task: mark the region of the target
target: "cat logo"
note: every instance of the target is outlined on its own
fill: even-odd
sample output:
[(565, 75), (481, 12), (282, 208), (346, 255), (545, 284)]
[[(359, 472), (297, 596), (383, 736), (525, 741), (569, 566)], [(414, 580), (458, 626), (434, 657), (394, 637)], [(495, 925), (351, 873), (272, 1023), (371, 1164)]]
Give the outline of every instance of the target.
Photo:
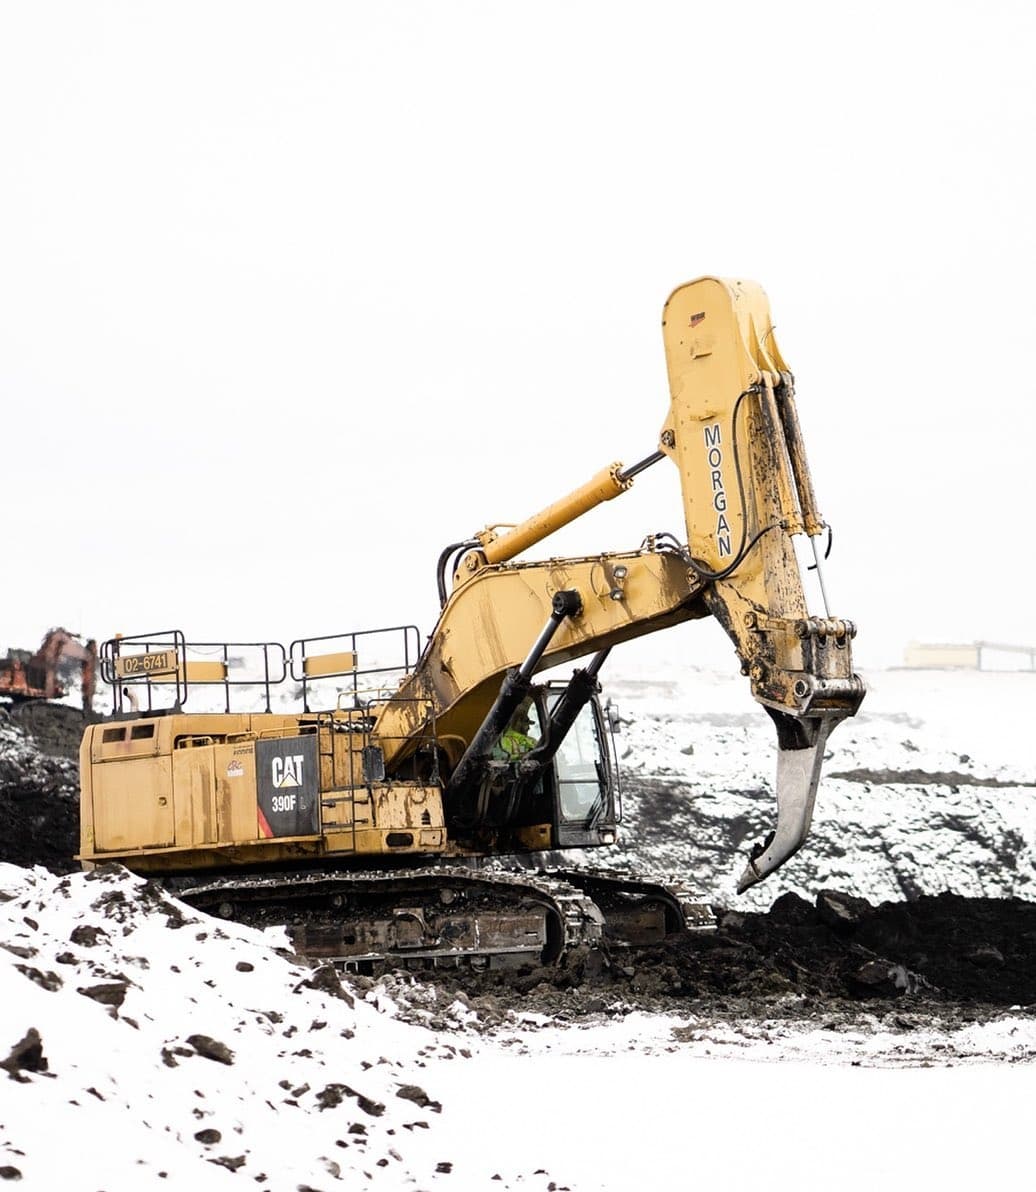
[(274, 787), (280, 789), (286, 788), (299, 787), (303, 785), (303, 771), (304, 755), (300, 754), (282, 756), (276, 756), (271, 759), (271, 774)]

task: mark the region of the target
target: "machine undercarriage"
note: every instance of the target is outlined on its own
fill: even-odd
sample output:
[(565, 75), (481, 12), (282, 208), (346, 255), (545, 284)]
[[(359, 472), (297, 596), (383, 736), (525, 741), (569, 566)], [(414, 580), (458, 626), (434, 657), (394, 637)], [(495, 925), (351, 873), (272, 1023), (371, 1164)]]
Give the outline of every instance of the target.
[(625, 947), (654, 945), (677, 933), (712, 929), (713, 911), (677, 880), (655, 882), (604, 870), (525, 869), (508, 871), (497, 866), (482, 871), (463, 867), (432, 867), (399, 872), (288, 874), (226, 879), (206, 885), (166, 883), (186, 903), (210, 914), (260, 928), (283, 926), (296, 952), (312, 960), (332, 963), (341, 970), (371, 973), (387, 966), (399, 968), (472, 965), (485, 968), (555, 965), (576, 949), (595, 949), (610, 954)]

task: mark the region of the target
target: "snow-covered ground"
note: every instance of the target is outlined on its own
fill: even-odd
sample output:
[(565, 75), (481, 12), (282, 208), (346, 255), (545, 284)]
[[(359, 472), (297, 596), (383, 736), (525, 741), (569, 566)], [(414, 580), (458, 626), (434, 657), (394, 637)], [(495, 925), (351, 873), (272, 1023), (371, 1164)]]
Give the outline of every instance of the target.
[(814, 1026), (697, 1024), (693, 1019), (635, 1013), (565, 1030), (544, 1017), (519, 1019), (487, 1037), (460, 1003), (446, 1032), (402, 1021), (384, 985), (353, 997), (326, 971), (314, 974), (285, 951), (283, 938), (207, 919), (163, 898), (123, 871), (66, 877), (1, 866), (0, 993), (4, 1004), (0, 1091), (0, 1177), (35, 1187), (134, 1192), (145, 1187), (223, 1189), (247, 1182), (273, 1189), (387, 1188), (682, 1189), (707, 1178), (731, 1181), (762, 1167), (768, 1187), (825, 1188), (871, 1188), (876, 1181), (932, 1180), (944, 1188), (1007, 1177), (1022, 1154), (1036, 1078), (1036, 1022), (1020, 1013), (946, 1037), (933, 1030), (904, 1036), (878, 1027), (837, 1035)]
[[(571, 1024), (531, 1013), (486, 1026), (464, 1001), (421, 1015), (421, 992), (400, 979), (351, 984), (300, 965), (278, 932), (265, 935), (188, 911), (122, 871), (66, 876), (0, 865), (0, 1178), (32, 1188), (116, 1192), (155, 1187), (309, 1189), (344, 1187), (491, 1189), (669, 1190), (750, 1180), (768, 1188), (972, 1187), (1011, 1180), (1028, 1167), (1028, 1120), (1036, 1089), (1036, 1022), (1026, 1007), (952, 1030), (875, 1011), (846, 1031), (807, 1021), (742, 1022), (626, 1011)], [(876, 672), (863, 713), (833, 735), (812, 836), (802, 854), (752, 896), (762, 906), (789, 888), (810, 896), (827, 884), (872, 898), (903, 896), (904, 887), (1033, 897), (1033, 752), (1028, 722), (1036, 703), (1036, 675)], [(629, 778), (625, 856), (670, 869), (690, 863), (707, 892), (727, 895), (743, 851), (768, 816), (775, 735), (738, 680), (676, 670), (649, 683), (632, 674), (609, 685), (626, 723), (619, 743)], [(911, 781), (834, 778), (837, 773), (887, 771), (914, 776)], [(918, 779), (921, 772), (1004, 782), (1003, 787)], [(730, 825), (745, 832), (736, 849)]]
[(233, 1175), (275, 1189), (373, 1183), (387, 1187), (488, 1187), (499, 1170), (502, 1186), (547, 1187), (529, 1156), (517, 1170), (493, 1165), (493, 1156), (437, 1127), (442, 1110), (429, 1078), (449, 1062), (465, 1063), (474, 1081), (476, 1065), (460, 1052), (466, 1044), (402, 1022), (343, 991), (332, 971), (315, 974), (283, 950), (285, 942), (235, 925), (217, 924), (156, 896), (123, 871), (65, 877), (1, 866), (0, 890), (3, 906), (0, 982), (5, 1037), (0, 1049), (8, 1078), (0, 1082), (0, 1178), (14, 1170), (37, 1189), (136, 1189), (147, 1186), (226, 1188)]

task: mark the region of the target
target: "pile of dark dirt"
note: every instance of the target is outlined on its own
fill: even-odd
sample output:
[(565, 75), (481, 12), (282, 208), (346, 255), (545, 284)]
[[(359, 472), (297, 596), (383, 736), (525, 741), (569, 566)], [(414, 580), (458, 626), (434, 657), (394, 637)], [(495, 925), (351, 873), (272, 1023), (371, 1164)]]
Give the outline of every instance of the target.
[[(83, 714), (77, 710), (53, 705), (25, 705), (0, 711), (0, 860), (27, 868), (38, 864), (60, 874), (80, 869), (73, 858), (79, 847), (78, 808), (78, 768), (75, 759), (84, 724)], [(33, 734), (38, 730), (42, 736), (38, 741)]]
[(1036, 1005), (1036, 904), (1014, 899), (969, 899), (950, 893), (876, 906), (834, 891), (823, 891), (813, 905), (793, 894), (783, 895), (767, 913), (720, 912), (717, 930), (672, 937), (659, 947), (577, 955), (560, 969), (532, 968), (515, 973), (458, 971), (433, 977), (476, 1000), (486, 997), (492, 1007), (548, 1013), (558, 1005), (558, 990), (566, 991), (565, 1006), (572, 1014), (595, 1013), (614, 1003), (635, 1004), (638, 1008), (692, 1013), (813, 1017), (827, 1006), (870, 1005), (892, 1001), (937, 1013), (957, 1007), (982, 1007), (991, 1012), (1009, 1007)]
[(0, 723), (3, 718), (32, 738), (39, 750), (46, 755), (77, 761), (85, 727), (91, 723), (97, 723), (103, 718), (100, 713), (86, 713), (79, 709), (65, 705), (49, 703), (40, 699), (26, 702), (5, 704), (0, 709)]

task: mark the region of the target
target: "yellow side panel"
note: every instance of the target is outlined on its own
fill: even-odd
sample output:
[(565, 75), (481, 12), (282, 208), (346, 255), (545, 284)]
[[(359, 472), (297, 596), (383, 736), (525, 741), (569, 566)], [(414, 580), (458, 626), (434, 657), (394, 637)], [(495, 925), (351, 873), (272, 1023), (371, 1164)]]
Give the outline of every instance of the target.
[(172, 757), (175, 821), (175, 843), (182, 847), (213, 842), (215, 825), (212, 748), (207, 746), (174, 751)]
[(233, 743), (214, 746), (217, 822), (218, 840), (223, 843), (234, 841), (250, 841), (258, 838), (255, 751), (253, 743)]
[(382, 832), (420, 828), (440, 828), (444, 826), (444, 820), (441, 793), (437, 788), (412, 786), (404, 784), (394, 785), (372, 785), (375, 824)]
[(412, 837), (410, 843), (403, 845), (391, 845), (388, 840), (388, 833), (378, 830), (357, 831), (355, 835), (356, 855), (376, 855), (383, 856), (399, 854), (435, 853), (444, 851), (446, 843), (445, 831), (441, 829), (421, 829), (400, 834)]
[(328, 853), (351, 853), (355, 851), (355, 841), (353, 831), (325, 831), (325, 845)]
[(170, 758), (126, 758), (113, 765), (94, 765), (92, 787), (95, 846), (97, 851), (118, 851), (171, 846), (174, 842), (174, 813)]

